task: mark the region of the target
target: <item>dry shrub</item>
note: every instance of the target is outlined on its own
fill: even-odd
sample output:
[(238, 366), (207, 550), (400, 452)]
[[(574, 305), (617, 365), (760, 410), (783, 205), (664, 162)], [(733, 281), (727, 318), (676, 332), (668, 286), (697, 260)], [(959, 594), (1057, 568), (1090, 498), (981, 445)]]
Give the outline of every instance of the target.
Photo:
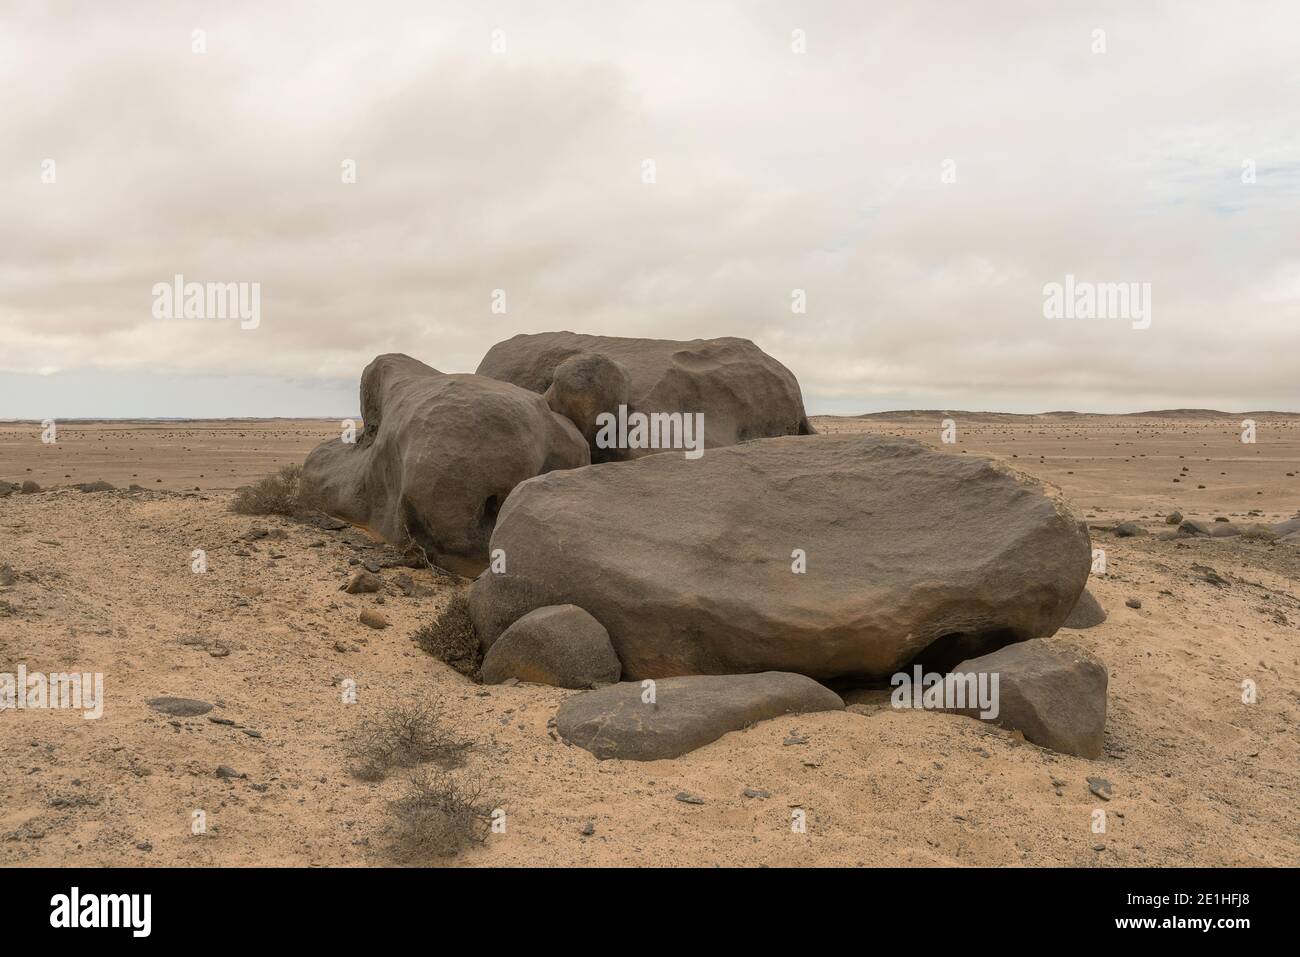
[(425, 770), (412, 776), (407, 792), (390, 806), (395, 822), (394, 852), (405, 859), (449, 858), (471, 846), (485, 841), (491, 827), (491, 809), (483, 799), (483, 786), (476, 781), (459, 782), (446, 772)]
[(314, 497), (302, 480), (302, 465), (288, 464), (278, 471), (261, 479), (252, 485), (239, 488), (230, 506), (231, 511), (246, 515), (277, 515), (292, 517), (312, 508)]
[(460, 673), (478, 681), (482, 659), (478, 637), (470, 616), (468, 598), (463, 590), (456, 592), (434, 621), (418, 630), (414, 636), (414, 641), (423, 651), (444, 662)]
[(438, 705), (432, 702), (417, 702), (388, 709), (377, 719), (365, 720), (347, 743), (350, 773), (363, 780), (373, 781), (382, 780), (393, 768), (412, 768), (425, 762), (434, 762), (444, 767), (451, 767), (460, 763), (472, 742), (460, 740), (446, 723)]

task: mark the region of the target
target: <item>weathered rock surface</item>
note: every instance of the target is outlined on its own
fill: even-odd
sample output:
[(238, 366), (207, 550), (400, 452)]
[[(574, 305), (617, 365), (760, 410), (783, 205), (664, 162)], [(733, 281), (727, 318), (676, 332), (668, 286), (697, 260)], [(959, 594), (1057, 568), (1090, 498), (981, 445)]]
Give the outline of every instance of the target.
[(804, 675), (768, 671), (756, 674), (690, 676), (661, 679), (655, 682), (653, 703), (645, 702), (645, 690), (639, 682), (625, 682), (565, 699), (556, 715), (557, 728), (562, 738), (593, 753), (596, 757), (646, 761), (678, 757), (758, 721), (784, 715), (845, 709), (840, 696)]
[[(956, 674), (998, 674), (998, 714), (991, 722), (1008, 729), (1020, 731), (1028, 741), (1059, 752), (1089, 758), (1102, 756), (1107, 700), (1106, 696), (1108, 675), (1105, 665), (1082, 649), (1065, 643), (1030, 640), (1005, 647), (991, 654), (961, 662), (951, 670)], [(978, 718), (979, 708), (967, 708), (957, 712)]]
[(630, 412), (704, 413), (705, 449), (724, 447), (753, 438), (813, 434), (803, 406), (799, 384), (791, 372), (748, 340), (733, 338), (682, 341), (597, 336), (564, 332), (519, 335), (491, 347), (476, 372), (539, 393), (544, 393), (554, 410), (571, 418), (591, 444), (594, 461), (641, 457), (657, 450), (608, 450), (595, 448), (596, 415), (602, 412), (616, 413), (619, 403), (626, 403)]
[(405, 355), (388, 354), (369, 363), (360, 381), (364, 431), (353, 444), (334, 439), (317, 447), (305, 461), (302, 480), (323, 511), (370, 528), (399, 547), (414, 539), (434, 564), (462, 574), (475, 574), (488, 563), (487, 546), (499, 507), (517, 483), (553, 469), (575, 468), (589, 463), (588, 446), (570, 421), (552, 412), (540, 396), (498, 380), (477, 375), (445, 374)]
[(174, 697), (156, 697), (146, 702), (149, 707), (164, 714), (181, 717), (190, 717), (203, 715), (212, 710), (213, 705), (207, 702), (199, 700)]
[(574, 605), (539, 607), (512, 624), (492, 645), (484, 657), (481, 672), (484, 683), (497, 684), (510, 678), (565, 688), (585, 688), (618, 682), (621, 675), (621, 665), (604, 627), (583, 609)]
[(1089, 590), (1085, 588), (1062, 626), (1066, 628), (1081, 630), (1097, 626), (1105, 621), (1107, 616), (1104, 610)]
[(696, 461), (665, 455), (542, 476), (518, 486), (503, 508), (491, 544), (508, 555), (507, 574), (483, 573), (471, 589), (471, 612), (486, 649), (515, 620), (543, 605), (575, 604), (589, 611), (608, 631), (626, 679), (779, 670), (826, 678), (838, 676), (886, 678), (919, 656), (938, 670), (1011, 641), (1053, 634), (1074, 606), (1091, 570), (1091, 549), (1086, 527), (1038, 482), (993, 461), (933, 452), (910, 440), (859, 435), (774, 438), (715, 450)]

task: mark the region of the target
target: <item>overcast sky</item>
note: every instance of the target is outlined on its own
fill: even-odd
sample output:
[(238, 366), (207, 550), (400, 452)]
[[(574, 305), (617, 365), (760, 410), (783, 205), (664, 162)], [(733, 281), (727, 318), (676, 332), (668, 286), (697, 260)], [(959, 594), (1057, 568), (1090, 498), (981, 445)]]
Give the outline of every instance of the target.
[[(0, 417), (344, 415), (356, 412), (359, 371), (378, 352), (406, 352), (444, 371), (472, 371), (490, 344), (520, 332), (559, 330), (665, 338), (746, 336), (795, 372), (811, 413), (913, 408), (1128, 411), (1158, 407), (1300, 410), (1300, 2), (1087, 3), (628, 2), (91, 2), (0, 2)], [(260, 283), (260, 322), (155, 319), (153, 286), (179, 274), (192, 281)], [(1119, 318), (1045, 319), (1044, 284), (1078, 281), (1151, 283), (1150, 328)], [(806, 313), (792, 312), (793, 290), (806, 291)], [(505, 313), (491, 310), (496, 289), (505, 290)]]

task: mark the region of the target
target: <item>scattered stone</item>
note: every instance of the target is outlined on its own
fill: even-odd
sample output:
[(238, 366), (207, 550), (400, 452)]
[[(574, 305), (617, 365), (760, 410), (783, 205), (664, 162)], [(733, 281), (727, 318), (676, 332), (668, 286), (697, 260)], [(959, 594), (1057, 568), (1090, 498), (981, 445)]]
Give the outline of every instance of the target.
[(88, 483), (80, 483), (73, 486), (85, 493), (111, 491), (115, 491), (116, 487), (106, 481), (98, 480), (97, 481)]
[(21, 490), (21, 494), (33, 494), (41, 492), (42, 490), (41, 486), (33, 480), (26, 480), (22, 483)]
[(1128, 608), (1133, 609), (1142, 609), (1142, 601), (1136, 597), (1128, 597), (1125, 603)]
[(229, 766), (221, 765), (216, 769), (216, 777), (227, 780), (236, 779), (246, 779), (247, 775), (239, 772)]
[(1176, 510), (1168, 514), (1165, 520), (1166, 524), (1173, 525), (1179, 525), (1183, 520), (1183, 514)]
[(746, 787), (742, 792), (742, 797), (753, 799), (768, 799), (771, 795), (769, 791), (761, 789)]
[(162, 713), (177, 717), (190, 717), (201, 716), (212, 710), (213, 705), (202, 700), (172, 697), (156, 697), (146, 702), (149, 707)]
[(208, 717), (208, 721), (215, 724), (226, 726), (233, 726), (237, 723), (231, 719), (220, 717), (216, 717), (209, 715)]
[(332, 516), (327, 515), (318, 511), (311, 511), (299, 517), (305, 522), (319, 529), (327, 531), (338, 531), (348, 527), (348, 523)]
[(1061, 627), (1080, 630), (1097, 626), (1106, 620), (1107, 615), (1091, 592), (1086, 587)]
[(621, 665), (604, 627), (586, 611), (574, 605), (552, 605), (533, 610), (508, 627), (487, 650), (482, 663), (482, 678), (485, 683), (496, 684), (512, 677), (522, 681), (575, 689), (617, 682), (621, 675)]
[(1210, 526), (1204, 522), (1193, 519), (1185, 519), (1179, 524), (1178, 529), (1179, 534), (1186, 536), (1209, 536), (1212, 534)]
[(1145, 534), (1145, 530), (1135, 523), (1130, 521), (1126, 521), (1117, 525), (1114, 530), (1115, 537), (1133, 537)]
[(371, 593), (380, 591), (383, 586), (383, 581), (380, 577), (369, 570), (364, 570), (356, 573), (344, 587), (345, 591), (350, 594)]
[[(985, 656), (960, 663), (952, 671), (959, 675), (998, 674), (997, 715), (987, 720), (1009, 730), (1021, 732), (1026, 740), (1057, 752), (1091, 758), (1102, 756), (1107, 700), (1107, 667), (1083, 649), (1061, 642), (1049, 642), (1038, 639), (1013, 644)], [(978, 706), (953, 711), (979, 718), (980, 710)]]
[(365, 609), (360, 613), (359, 620), (362, 624), (377, 630), (387, 628), (390, 622), (380, 613), (372, 609)]
[(1191, 569), (1198, 574), (1200, 580), (1201, 580), (1219, 587), (1229, 587), (1230, 583), (1227, 579), (1223, 578), (1215, 569), (1209, 566), (1200, 564), (1192, 564)]
[[(1048, 487), (995, 461), (938, 453), (909, 440), (869, 435), (822, 435), (765, 439), (710, 451), (696, 462), (674, 453), (647, 456), (619, 467), (555, 471), (516, 487), (501, 511), (491, 543), (509, 556), (510, 574), (482, 574), (471, 588), (471, 610), (479, 635), (488, 646), (512, 623), (542, 605), (573, 604), (585, 609), (606, 628), (627, 679), (772, 669), (825, 677), (887, 678), (920, 656), (933, 671), (1012, 641), (1053, 634), (1064, 622), (1086, 584), (1093, 559), (1087, 530)], [(718, 561), (719, 542), (726, 541), (727, 562)]]
[(644, 690), (640, 682), (625, 682), (566, 698), (556, 714), (556, 726), (563, 740), (588, 750), (600, 759), (654, 760), (677, 757), (712, 742), (728, 732), (738, 730), (765, 719), (786, 715), (845, 709), (839, 696), (806, 676), (788, 673), (767, 672), (757, 674), (711, 675), (662, 678), (655, 682), (655, 702), (643, 701)]
[(589, 821), (584, 824), (581, 830), (581, 834), (584, 836), (591, 836), (595, 834), (595, 827), (594, 823)]
[(1092, 794), (1104, 801), (1110, 801), (1112, 793), (1112, 785), (1107, 779), (1099, 777), (1088, 777), (1087, 782), (1089, 790)]
[(675, 796), (675, 800), (683, 803), (695, 805), (702, 805), (706, 803), (704, 799), (685, 791), (680, 791)]

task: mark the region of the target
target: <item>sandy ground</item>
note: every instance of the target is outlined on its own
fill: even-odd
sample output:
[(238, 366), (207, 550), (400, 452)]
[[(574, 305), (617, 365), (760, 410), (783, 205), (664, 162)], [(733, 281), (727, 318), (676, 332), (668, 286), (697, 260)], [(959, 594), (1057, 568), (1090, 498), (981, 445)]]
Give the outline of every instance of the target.
[[(547, 724), (566, 692), (535, 686), (479, 687), (421, 652), (409, 640), (456, 588), (415, 571), (431, 594), (409, 599), (391, 585), (398, 569), (384, 569), (386, 630), (370, 630), (357, 621), (376, 596), (343, 594), (351, 559), (382, 560), (386, 550), (354, 531), (326, 532), (285, 521), (237, 516), (226, 509), (232, 490), (338, 434), (338, 422), (66, 423), (55, 446), (41, 445), (38, 425), (0, 425), (0, 480), (35, 480), (52, 491), (0, 499), (0, 561), (17, 571), (17, 582), (0, 588), (0, 671), (103, 671), (107, 702), (99, 721), (63, 710), (0, 713), (0, 863), (11, 865), (380, 865), (392, 863), (389, 803), (405, 789), (402, 772), (373, 785), (348, 775), (342, 741), (361, 720), (393, 704), (427, 698), (440, 702), (451, 724), (474, 745), (460, 774), (480, 778), (507, 827), (453, 862), (462, 865), (1300, 865), (1300, 645), (1300, 547), (1254, 541), (1117, 539), (1107, 529), (1124, 518), (1163, 531), (1159, 516), (1176, 506), (1190, 517), (1291, 517), (1300, 507), (1300, 419), (1259, 420), (1257, 444), (1242, 445), (1236, 419), (1052, 417), (1010, 419), (954, 413), (958, 442), (943, 446), (936, 415), (816, 420), (818, 428), (907, 434), (955, 454), (995, 454), (1062, 487), (1107, 553), (1107, 574), (1089, 584), (1111, 617), (1096, 629), (1058, 634), (1098, 654), (1111, 669), (1106, 756), (1094, 761), (1057, 755), (963, 717), (891, 710), (883, 692), (852, 693), (849, 711), (760, 723), (674, 761), (606, 763), (551, 738)], [(218, 705), (207, 717), (169, 719), (144, 705), (161, 694), (199, 698)], [(87, 493), (59, 486), (100, 479), (147, 490)], [(1109, 802), (1089, 793), (1089, 776), (1112, 782)], [(806, 811), (807, 833), (791, 832), (792, 808)], [(209, 555), (205, 574), (190, 571), (196, 547)], [(206, 812), (207, 833), (191, 834), (193, 811)], [(1245, 678), (1259, 686), (1255, 704), (1240, 700)], [(1215, 586), (1194, 565), (1212, 566), (1227, 583)], [(347, 678), (358, 684), (357, 704), (342, 702)], [(1098, 807), (1107, 814), (1106, 834), (1090, 830)], [(680, 790), (703, 797), (701, 806), (674, 800)], [(272, 537), (246, 541), (252, 527), (265, 526)], [(768, 790), (770, 798), (742, 798), (746, 787)], [(809, 743), (783, 745), (793, 728)], [(217, 778), (222, 764), (247, 777)]]

